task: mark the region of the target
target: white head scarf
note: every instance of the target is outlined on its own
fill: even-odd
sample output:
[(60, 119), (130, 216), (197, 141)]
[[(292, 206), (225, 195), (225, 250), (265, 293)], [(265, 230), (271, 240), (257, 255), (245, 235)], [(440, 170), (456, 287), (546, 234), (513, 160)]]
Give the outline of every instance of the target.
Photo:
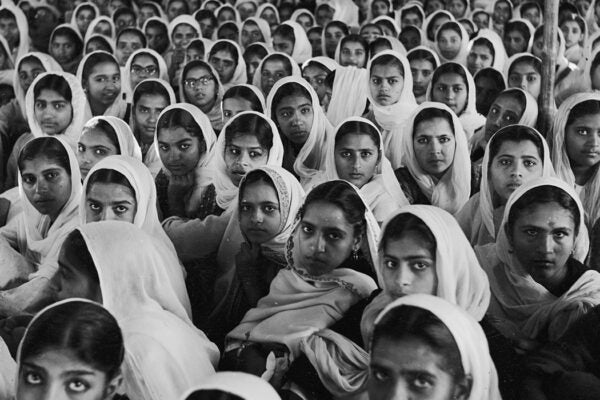
[(251, 22), (255, 23), (258, 27), (263, 37), (263, 42), (268, 48), (272, 48), (272, 37), (270, 27), (267, 21), (263, 19), (256, 16), (257, 17), (251, 17), (245, 20), (242, 25), (242, 29), (240, 31), (239, 43), (242, 43), (241, 37), (242, 33), (243, 27), (247, 22)]
[(486, 28), (482, 28), (482, 30), (485, 29), (491, 29), (492, 27), (492, 17), (491, 12), (484, 10), (486, 9), (476, 8), (471, 13), (471, 17), (469, 18), (473, 21), (475, 20), (474, 17), (478, 14), (486, 14), (488, 18), (488, 25)]
[(433, 24), (433, 23), (437, 18), (440, 14), (443, 14), (450, 18), (450, 21), (455, 21), (454, 17), (449, 11), (443, 10), (437, 10), (428, 16), (424, 22), (422, 28), (421, 28), (424, 33), (428, 43), (421, 43), (421, 45), (427, 45), (432, 48), (435, 48), (436, 44), (436, 40), (437, 32), (433, 32), (433, 39), (431, 40), (429, 39), (428, 34), (429, 26)]
[(102, 39), (107, 43), (111, 50), (111, 54), (115, 52), (115, 45), (114, 40), (109, 37), (102, 34), (96, 33), (89, 36), (86, 36), (84, 43), (83, 51), (85, 55), (87, 53), (86, 51), (88, 47), (89, 42), (95, 39)]
[[(273, 120), (276, 120), (274, 99), (276, 94), (284, 85), (291, 84), (296, 84), (302, 86), (309, 94), (313, 110), (313, 120), (311, 130), (307, 139), (299, 153), (294, 163), (294, 170), (299, 176), (302, 183), (311, 178), (317, 173), (324, 161), (326, 145), (333, 130), (333, 128), (327, 119), (319, 103), (318, 96), (310, 84), (302, 78), (293, 76), (284, 78), (276, 82), (269, 94), (267, 98), (267, 116)], [(316, 160), (317, 165), (307, 165), (306, 162), (310, 159)]]
[(592, 34), (600, 30), (599, 26), (596, 20), (595, 13), (595, 9), (597, 0), (592, 0), (585, 16), (585, 21), (589, 30), (590, 34)]
[[(526, 52), (531, 52), (532, 50), (533, 42), (534, 40), (535, 28), (529, 20), (521, 18), (514, 18), (507, 22), (506, 25), (515, 23), (524, 25), (528, 30), (530, 35), (530, 37), (528, 41)], [(504, 33), (506, 34), (506, 29)]]
[(504, 67), (507, 60), (507, 56), (502, 39), (496, 32), (490, 29), (480, 29), (475, 38), (472, 39), (469, 44), (469, 52), (473, 45), (476, 40), (482, 38), (487, 40), (492, 46), (494, 50), (494, 60), (491, 67), (501, 72), (505, 71)]
[[(594, 92), (592, 93), (581, 93), (575, 94), (566, 99), (560, 106), (556, 115), (549, 139), (552, 150), (552, 160), (556, 169), (557, 175), (572, 187), (576, 187), (575, 176), (571, 167), (571, 162), (567, 153), (566, 134), (567, 122), (570, 114), (574, 107), (581, 103), (589, 100), (600, 101), (600, 93)], [(600, 175), (597, 164), (596, 169), (594, 173), (583, 187), (579, 195), (583, 204), (586, 222), (589, 226), (593, 226), (600, 217)]]
[(509, 73), (511, 70), (513, 65), (518, 62), (522, 59), (528, 58), (532, 59), (537, 60), (541, 63), (541, 61), (539, 58), (528, 52), (526, 53), (519, 53), (515, 54), (509, 58), (505, 65), (505, 69), (504, 74), (506, 81), (507, 87), (509, 87)]
[(133, 52), (127, 60), (123, 71), (122, 78), (122, 91), (128, 94), (128, 98), (132, 101), (131, 98), (134, 87), (131, 87), (131, 68), (134, 60), (137, 56), (141, 54), (147, 55), (156, 60), (158, 68), (158, 79), (161, 79), (165, 81), (169, 81), (168, 69), (165, 61), (163, 57), (155, 51), (149, 48), (143, 48), (137, 50)]
[[(438, 54), (442, 64), (448, 62), (455, 62), (459, 64), (466, 65), (466, 62), (469, 50), (469, 36), (462, 24), (456, 21), (448, 21), (440, 26), (435, 35), (435, 45), (434, 49)], [(456, 27), (460, 30), (461, 42), (459, 51), (455, 57), (451, 59), (445, 58), (442, 53), (439, 46), (439, 36), (443, 30), (450, 29), (454, 31), (452, 27)]]
[(506, 231), (506, 225), (513, 205), (524, 195), (531, 190), (543, 186), (552, 186), (561, 190), (570, 196), (576, 202), (581, 221), (578, 231), (573, 233), (575, 237), (574, 250), (572, 257), (578, 260), (584, 260), (589, 250), (589, 239), (583, 218), (584, 212), (579, 198), (572, 187), (560, 179), (552, 177), (535, 179), (519, 187), (510, 197), (507, 203), (496, 243), (476, 248), (482, 266), (490, 279), (492, 298), (488, 313), (501, 333), (508, 337), (517, 337), (536, 338), (540, 333), (552, 341), (558, 340), (573, 322), (592, 307), (600, 303), (600, 275), (595, 271), (587, 271), (578, 279), (566, 293), (558, 298), (534, 280), (520, 263), (512, 250)]
[(274, 13), (276, 17), (277, 24), (278, 26), (281, 22), (279, 15), (279, 12), (276, 6), (268, 2), (267, 2), (260, 5), (257, 10), (255, 16), (262, 19), (262, 14), (267, 8), (274, 12)]
[(84, 42), (87, 43), (91, 35), (95, 34), (94, 29), (100, 22), (104, 22), (109, 24), (111, 28), (111, 33), (109, 37), (114, 42), (116, 38), (116, 29), (115, 25), (113, 21), (110, 17), (101, 15), (98, 15), (90, 24), (84, 38)]
[(599, 90), (593, 88), (592, 83), (592, 68), (600, 66), (599, 62), (594, 65), (594, 61), (600, 53), (600, 47), (595, 48), (597, 49), (592, 50), (590, 55), (587, 59), (585, 63), (584, 67), (581, 73), (581, 81), (578, 85), (579, 91), (585, 91), (590, 92), (588, 91)]
[(200, 385), (188, 391), (180, 400), (185, 400), (191, 395), (198, 392), (209, 391), (216, 391), (230, 394), (245, 400), (281, 400), (274, 388), (265, 380), (254, 375), (240, 372), (218, 372), (207, 379)]
[(408, 59), (405, 56), (390, 50), (386, 50), (374, 56), (367, 64), (367, 86), (368, 88), (371, 77), (373, 62), (383, 56), (389, 55), (399, 60), (403, 67), (403, 88), (399, 99), (395, 104), (387, 106), (380, 106), (374, 98), (369, 88), (367, 97), (371, 105), (371, 109), (377, 124), (381, 126), (382, 133), (384, 144), (385, 153), (394, 168), (398, 168), (401, 164), (401, 148), (400, 144), (403, 133), (404, 127), (411, 114), (417, 107), (417, 103), (414, 96), (413, 89), (413, 78)]
[[(423, 193), (430, 199), (432, 205), (437, 206), (453, 214), (458, 212), (468, 200), (470, 195), (471, 165), (466, 137), (458, 118), (451, 109), (442, 103), (424, 102), (414, 111), (406, 127), (406, 133), (403, 138), (403, 160), (405, 165)], [(452, 164), (439, 181), (430, 175), (424, 172), (417, 162), (414, 150), (413, 138), (414, 132), (414, 120), (421, 111), (432, 108), (445, 111), (451, 116), (455, 142), (455, 152)]]
[[(232, 11), (235, 15), (235, 20), (231, 21), (232, 20), (229, 21), (233, 22), (239, 27), (242, 21), (238, 10), (233, 6), (231, 4), (225, 3), (217, 8), (214, 12), (214, 16), (218, 19), (220, 14), (222, 10), (227, 9)], [(258, 11), (257, 14), (255, 15), (258, 15)]]
[[(288, 55), (284, 53), (278, 52), (273, 52), (268, 54), (262, 59), (257, 68), (254, 75), (253, 79), (252, 84), (258, 88), (262, 91), (262, 70), (265, 62), (275, 55), (278, 55), (287, 59), (291, 67), (292, 72), (291, 77), (301, 77), (301, 71), (297, 63)], [(273, 92), (274, 87), (270, 90)]]
[(19, 70), (22, 63), (26, 58), (31, 57), (41, 63), (46, 72), (60, 72), (63, 70), (56, 60), (47, 54), (38, 52), (30, 52), (22, 56), (17, 62), (15, 66), (15, 71), (13, 81), (13, 86), (17, 101), (21, 109), (23, 117), (27, 117), (27, 109), (25, 100), (26, 94), (21, 85), (19, 75)]
[(122, 155), (134, 158), (140, 161), (142, 160), (141, 150), (129, 125), (119, 118), (110, 116), (100, 116), (92, 118), (85, 123), (80, 136), (88, 129), (95, 127), (99, 120), (105, 121), (112, 127), (115, 132), (117, 138), (119, 149), (119, 154)]
[(227, 130), (232, 123), (242, 116), (247, 115), (255, 115), (259, 117), (269, 124), (272, 134), (272, 146), (269, 150), (266, 165), (281, 166), (283, 158), (284, 151), (278, 130), (274, 122), (263, 114), (253, 111), (244, 111), (231, 118), (225, 125), (216, 142), (214, 153), (212, 158), (211, 169), (213, 173), (212, 182), (215, 186), (216, 192), (216, 201), (219, 207), (225, 210), (229, 210), (238, 195), (238, 188), (231, 180), (227, 173), (227, 168), (225, 160), (226, 142)]
[(312, 55), (312, 47), (308, 38), (306, 32), (302, 26), (298, 23), (294, 21), (288, 20), (281, 25), (287, 25), (292, 27), (295, 39), (292, 54), (291, 56), (297, 64), (301, 64), (308, 60)]
[(98, 274), (103, 304), (115, 317), (122, 328), (126, 350), (124, 365), (124, 389), (131, 397), (150, 399), (178, 398), (195, 383), (213, 374), (219, 355), (217, 347), (207, 339), (204, 333), (194, 327), (182, 303), (180, 290), (185, 291), (185, 286), (175, 287), (173, 275), (181, 271), (177, 260), (163, 243), (130, 223), (111, 221), (103, 221), (84, 225), (78, 229), (85, 242)]
[(379, 22), (384, 21), (388, 22), (390, 24), (394, 27), (396, 37), (400, 32), (400, 28), (395, 19), (387, 15), (381, 15), (371, 20), (371, 24), (372, 23), (377, 25)]
[[(339, 28), (340, 25), (344, 25), (342, 26), (345, 27), (340, 29), (347, 31), (348, 33), (350, 32), (349, 28), (344, 22), (336, 20), (331, 20), (324, 26), (321, 32), (321, 45), (322, 55), (326, 57), (329, 57), (327, 52), (326, 45), (326, 32), (329, 27), (334, 25)], [(335, 56), (335, 51), (334, 53), (334, 60), (338, 59)], [(336, 47), (336, 52), (339, 45), (339, 41), (337, 46)], [(346, 36), (345, 32), (344, 31), (344, 36)]]
[[(236, 43), (230, 40), (226, 39), (220, 39), (213, 43), (211, 50), (209, 54), (212, 54), (214, 49), (219, 43), (224, 42), (228, 43), (233, 46), (237, 51), (237, 56), (236, 67), (233, 75), (230, 81), (226, 83), (221, 82), (224, 91), (235, 85), (247, 83), (246, 64), (243, 55), (243, 51), (240, 46)], [(207, 62), (210, 57), (206, 57)]]
[(23, 57), (26, 53), (30, 52), (30, 48), (29, 25), (26, 17), (22, 10), (18, 7), (13, 4), (6, 4), (0, 7), (0, 11), (4, 10), (8, 10), (14, 15), (18, 29), (19, 33), (19, 43), (17, 48), (13, 50), (12, 54), (6, 54), (17, 60)]
[(68, 84), (72, 97), (71, 104), (73, 109), (71, 122), (62, 134), (60, 134), (73, 150), (77, 148), (77, 142), (84, 124), (86, 115), (85, 111), (86, 99), (85, 94), (78, 79), (71, 74), (64, 72), (47, 72), (37, 76), (27, 92), (25, 99), (25, 105), (27, 113), (27, 118), (31, 132), (34, 137), (49, 136), (44, 133), (35, 116), (35, 109), (34, 105), (35, 101), (34, 91), (40, 80), (47, 76), (53, 75), (63, 77)]
[[(202, 35), (200, 26), (193, 16), (187, 14), (183, 15), (180, 15), (171, 21), (168, 25), (168, 36), (170, 41), (172, 42), (172, 37), (175, 29), (178, 25), (182, 24), (186, 24), (190, 26), (195, 30), (198, 35), (198, 38), (202, 38)], [(145, 27), (144, 30), (145, 32)]]
[(315, 10), (321, 5), (325, 4), (334, 10), (334, 12), (332, 20), (336, 20), (344, 22), (348, 26), (359, 27), (359, 9), (357, 5), (353, 1), (349, 0), (317, 0)]
[(298, 22), (298, 19), (300, 16), (307, 15), (312, 19), (313, 23), (312, 27), (316, 25), (316, 19), (313, 13), (309, 10), (305, 8), (299, 8), (301, 9), (296, 9), (292, 14), (289, 20), (294, 22)]
[(478, 322), (462, 309), (438, 297), (422, 294), (416, 294), (400, 298), (387, 306), (379, 315), (374, 324), (378, 325), (384, 316), (395, 308), (403, 306), (411, 306), (429, 311), (442, 321), (451, 333), (461, 355), (462, 366), (466, 376), (471, 377), (472, 383), (471, 389), (467, 400), (500, 400), (501, 396), (498, 387), (498, 378), (495, 366), (491, 358), (486, 336)]
[[(159, 23), (164, 26), (165, 29), (168, 35), (168, 41), (169, 45), (172, 42), (171, 33), (169, 33), (169, 28), (170, 24), (166, 21), (166, 17), (163, 17), (165, 18), (155, 16), (147, 19), (144, 23), (141, 29), (144, 33), (145, 35), (148, 26), (151, 22), (155, 22)], [(201, 35), (198, 37), (201, 38)], [(194, 29), (196, 28), (195, 26)]]
[(6, 59), (4, 64), (0, 66), (0, 67), (2, 71), (15, 69), (14, 68), (14, 61), (12, 53), (8, 44), (8, 43), (4, 37), (5, 36), (0, 36), (0, 45), (2, 49), (1, 49), (6, 55)]
[(327, 111), (327, 117), (332, 124), (338, 125), (347, 118), (357, 115), (362, 115), (368, 103), (369, 89), (367, 82), (368, 71), (364, 68), (359, 68), (352, 66), (345, 66), (347, 67), (337, 66), (335, 75), (330, 102)]

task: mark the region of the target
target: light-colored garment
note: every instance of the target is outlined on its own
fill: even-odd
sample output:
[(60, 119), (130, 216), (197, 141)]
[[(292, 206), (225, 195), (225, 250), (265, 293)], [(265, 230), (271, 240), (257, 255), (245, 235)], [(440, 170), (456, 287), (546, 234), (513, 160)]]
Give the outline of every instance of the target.
[(15, 361), (12, 357), (3, 339), (0, 339), (0, 398), (5, 399), (12, 399), (15, 393), (15, 378), (16, 378), (18, 369)]
[[(72, 13), (70, 23), (75, 29), (79, 30), (77, 23), (77, 18), (78, 14), (81, 10), (83, 7), (88, 8), (92, 8), (94, 12), (94, 18), (96, 18), (101, 15), (99, 9), (95, 3), (88, 1), (86, 1), (76, 6)], [(80, 36), (84, 36), (85, 35), (87, 31), (85, 32), (79, 32)], [(88, 28), (89, 30), (89, 26), (88, 24)]]
[(126, 61), (122, 78), (122, 91), (126, 94), (127, 102), (132, 102), (132, 94), (134, 89), (131, 85), (131, 69), (134, 59), (139, 55), (146, 55), (156, 61), (158, 68), (157, 67), (158, 78), (167, 81), (169, 80), (168, 69), (164, 58), (155, 51), (149, 48), (142, 48), (133, 52)]
[(75, 51), (79, 46), (80, 52), (73, 55), (72, 59), (61, 65), (62, 69), (66, 72), (74, 74), (81, 59), (84, 52), (84, 43), (83, 38), (80, 33), (77, 27), (73, 27), (70, 23), (64, 23), (57, 26), (52, 32), (49, 39), (50, 47), (53, 42), (55, 35), (59, 33), (63, 33), (66, 31), (70, 31), (79, 42), (80, 43), (72, 43)]
[[(406, 125), (406, 133), (403, 138), (402, 148), (403, 162), (425, 196), (430, 200), (431, 204), (439, 207), (453, 214), (457, 213), (469, 199), (471, 187), (471, 165), (466, 137), (458, 118), (451, 109), (442, 103), (430, 102), (424, 102), (413, 113)], [(439, 109), (448, 113), (451, 117), (455, 143), (455, 152), (452, 164), (439, 180), (433, 176), (426, 173), (420, 166), (416, 158), (413, 141), (414, 129), (414, 121), (420, 112), (431, 108)]]
[(119, 153), (118, 154), (132, 157), (140, 161), (142, 160), (142, 156), (140, 148), (129, 125), (119, 118), (111, 116), (100, 116), (92, 118), (86, 122), (82, 130), (82, 133), (96, 126), (99, 121), (104, 121), (112, 127), (116, 135), (119, 149)]
[[(419, 52), (423, 51), (428, 53), (433, 58), (434, 62), (432, 66), (433, 70), (437, 69), (441, 64), (438, 56), (436, 52), (427, 46), (421, 45), (410, 50), (407, 54), (407, 58), (410, 60), (413, 53), (418, 51)], [(420, 104), (427, 100), (426, 99), (427, 93), (427, 89), (424, 94), (416, 98), (417, 103)], [(421, 43), (425, 43), (424, 39)]]
[(291, 56), (297, 64), (301, 65), (306, 61), (312, 56), (312, 47), (308, 39), (306, 32), (302, 26), (298, 23), (290, 20), (283, 22), (282, 25), (286, 25), (290, 26), (293, 30), (295, 40), (294, 45)]
[(22, 58), (26, 53), (30, 52), (29, 24), (26, 16), (22, 10), (14, 4), (3, 2), (0, 11), (7, 10), (13, 14), (15, 18), (18, 30), (19, 38), (19, 43), (17, 47), (12, 50), (11, 56), (13, 60), (18, 60)]
[[(228, 90), (231, 87), (239, 84), (243, 84), (247, 83), (247, 76), (246, 65), (245, 61), (243, 57), (243, 51), (237, 43), (227, 39), (220, 39), (213, 43), (212, 48), (223, 42), (227, 43), (234, 47), (237, 51), (237, 55), (236, 66), (232, 77), (230, 81), (225, 83), (221, 82), (224, 91)], [(207, 62), (210, 57), (206, 57)]]
[[(566, 134), (567, 122), (572, 109), (580, 103), (590, 100), (600, 102), (600, 93), (595, 92), (591, 93), (581, 93), (571, 96), (562, 103), (555, 117), (549, 140), (552, 150), (552, 159), (558, 176), (574, 188), (576, 184), (575, 180), (575, 176), (571, 167), (571, 162), (568, 155), (566, 141)], [(585, 213), (585, 221), (588, 226), (592, 227), (600, 217), (600, 175), (597, 164), (595, 170), (588, 180), (583, 186), (580, 196)]]
[[(233, 6), (231, 4), (225, 3), (217, 8), (214, 12), (214, 14), (217, 18), (218, 19), (222, 10), (229, 10), (233, 12), (236, 18), (232, 21), (225, 21), (228, 22), (233, 22), (239, 27), (242, 21), (241, 22), (241, 17), (238, 10)], [(258, 13), (255, 15), (259, 15)]]
[(113, 42), (114, 42), (116, 38), (116, 28), (114, 23), (112, 19), (108, 16), (98, 15), (90, 24), (84, 38), (84, 42), (86, 43), (89, 41), (89, 37), (96, 33), (94, 31), (97, 25), (101, 22), (106, 23), (110, 25), (111, 29), (110, 35), (106, 36)]
[(309, 16), (313, 22), (313, 24), (308, 28), (314, 27), (316, 24), (316, 19), (313, 12), (305, 8), (299, 8), (301, 9), (296, 9), (292, 14), (289, 19), (291, 21), (298, 22), (299, 24), (298, 18), (301, 16)]
[[(434, 50), (437, 52), (442, 64), (449, 62), (455, 62), (462, 65), (466, 65), (467, 58), (469, 50), (469, 36), (465, 28), (457, 21), (452, 20), (446, 22), (440, 26), (435, 34), (435, 43)], [(460, 32), (461, 40), (460, 47), (458, 53), (454, 57), (450, 59), (444, 57), (440, 49), (439, 45), (440, 35), (442, 31), (446, 30), (450, 30), (455, 31), (456, 28), (458, 28)]]
[(349, 117), (362, 115), (368, 103), (368, 96), (369, 88), (366, 83), (368, 73), (366, 69), (349, 66), (343, 67), (341, 66), (335, 69), (335, 75), (330, 102), (327, 111), (327, 118), (332, 124), (336, 126)]
[(429, 311), (440, 320), (448, 329), (452, 335), (460, 353), (464, 373), (472, 379), (471, 391), (465, 400), (501, 400), (498, 384), (498, 378), (495, 366), (491, 358), (486, 336), (478, 322), (462, 309), (438, 297), (424, 294), (416, 294), (403, 297), (388, 305), (381, 313), (375, 322), (376, 326), (391, 311), (398, 307), (409, 306)]
[[(490, 165), (493, 160), (490, 159), (490, 148), (495, 141), (500, 140), (505, 135), (514, 131), (510, 128), (503, 128), (494, 134), (487, 144), (481, 166), (482, 168), (480, 190), (477, 194), (470, 198), (466, 205), (459, 212), (456, 217), (463, 231), (473, 246), (480, 246), (495, 242), (502, 216), (503, 206), (494, 204), (495, 191), (492, 184), (490, 174)], [(538, 136), (542, 144), (543, 153), (542, 156), (542, 177), (548, 177), (555, 176), (554, 170), (550, 156), (550, 152), (546, 141), (542, 135), (536, 130), (531, 127), (530, 131)]]
[[(290, 76), (295, 77), (301, 77), (301, 71), (297, 63), (288, 55), (284, 53), (278, 52), (273, 52), (268, 54), (262, 59), (257, 68), (255, 72), (253, 77), (252, 84), (258, 88), (262, 91), (262, 72), (264, 64), (274, 56), (278, 56), (287, 59), (290, 66), (292, 72)], [(266, 98), (269, 95), (263, 92), (263, 94)], [(270, 90), (273, 91), (274, 87)]]
[(2, 83), (11, 84), (9, 76), (14, 76), (14, 61), (13, 56), (7, 41), (4, 36), (0, 36), (0, 43), (1, 49), (4, 53), (6, 55), (4, 63), (0, 67), (0, 71), (2, 74)]
[(490, 29), (482, 29), (477, 32), (477, 35), (473, 38), (469, 44), (469, 52), (472, 47), (475, 41), (481, 38), (487, 40), (491, 44), (494, 51), (494, 58), (491, 67), (501, 72), (505, 71), (504, 67), (508, 57), (505, 50), (502, 39), (496, 32)]
[(433, 49), (437, 52), (435, 39), (437, 35), (437, 32), (433, 32), (433, 38), (429, 39), (428, 32), (430, 27), (433, 23), (438, 17), (438, 16), (442, 14), (448, 17), (451, 21), (455, 21), (454, 17), (449, 11), (443, 10), (437, 10), (429, 15), (425, 20), (423, 24), (422, 29), (427, 39), (427, 43), (421, 43), (421, 45), (425, 45)]
[(359, 27), (359, 9), (357, 5), (353, 1), (349, 0), (317, 0), (315, 10), (321, 5), (325, 4), (334, 10), (334, 12), (332, 20), (342, 21), (343, 22), (350, 27)]
[(504, 76), (506, 80), (506, 87), (508, 88), (510, 87), (509, 82), (509, 74), (512, 68), (516, 63), (522, 59), (530, 59), (534, 60), (539, 61), (540, 65), (542, 65), (541, 60), (537, 57), (530, 53), (526, 52), (527, 53), (517, 53), (510, 57), (506, 62), (505, 67)]
[(294, 163), (294, 170), (298, 175), (302, 184), (313, 177), (319, 170), (324, 162), (326, 145), (333, 132), (333, 128), (327, 119), (320, 105), (317, 94), (309, 83), (304, 78), (292, 76), (284, 78), (276, 82), (269, 94), (267, 98), (267, 116), (272, 119), (276, 119), (275, 112), (276, 104), (274, 104), (274, 99), (279, 90), (285, 90), (284, 86), (293, 84), (302, 86), (310, 96), (310, 101), (313, 111), (313, 119), (309, 136), (298, 154)]
[[(239, 84), (234, 86), (235, 88), (244, 87), (252, 91), (258, 100), (260, 105), (261, 110), (258, 111), (262, 113), (262, 114), (266, 114), (266, 101), (264, 96), (260, 89), (255, 86), (251, 84)], [(221, 103), (221, 108), (223, 112), (223, 100)]]
[(169, 271), (164, 265), (169, 262), (170, 254), (165, 245), (129, 222), (103, 221), (84, 225), (79, 230), (91, 255), (98, 273), (103, 304), (116, 318), (122, 330), (126, 349), (125, 360), (123, 365), (124, 391), (132, 399), (160, 400), (165, 399), (177, 399), (190, 389), (214, 373), (219, 356), (218, 348), (206, 338), (205, 334), (194, 327), (177, 295), (170, 284)]
[(595, 12), (597, 1), (598, 0), (592, 0), (585, 16), (585, 21), (588, 28), (589, 32), (590, 35), (600, 31), (600, 28), (596, 18)]
[[(529, 34), (529, 38), (525, 52), (531, 53), (533, 45), (535, 31), (535, 27), (533, 25), (529, 20), (522, 18), (513, 18), (507, 22), (505, 26), (509, 24), (512, 24), (524, 26), (528, 30)], [(505, 27), (504, 34), (507, 33), (506, 29)]]
[(198, 21), (192, 16), (188, 14), (183, 14), (185, 15), (180, 15), (173, 19), (168, 25), (168, 36), (170, 41), (172, 41), (174, 31), (177, 26), (181, 24), (186, 24), (192, 27), (197, 34), (197, 38), (202, 38), (201, 29)]
[(268, 48), (272, 48), (272, 39), (271, 30), (269, 25), (267, 21), (261, 18), (259, 18), (257, 13), (257, 16), (248, 18), (243, 22), (242, 29), (240, 29), (239, 43), (242, 43), (242, 33), (243, 27), (246, 23), (251, 22), (257, 25), (260, 31), (263, 38), (261, 42), (265, 44)]
[(273, 387), (269, 383), (262, 379), (253, 375), (240, 372), (218, 372), (205, 380), (203, 383), (193, 388), (180, 398), (180, 400), (185, 400), (194, 393), (198, 394), (204, 391), (217, 391), (222, 393), (226, 393), (245, 400), (281, 400), (279, 396)]
[(374, 124), (366, 119), (359, 117), (350, 117), (340, 123), (336, 128), (336, 132), (333, 138), (327, 142), (327, 148), (325, 154), (325, 163), (317, 175), (309, 182), (304, 186), (307, 190), (327, 181), (340, 179), (336, 169), (335, 154), (335, 139), (341, 127), (348, 122), (358, 122), (367, 125), (369, 125), (379, 133), (379, 152), (380, 160), (373, 176), (367, 183), (360, 188), (360, 192), (378, 222), (381, 223), (391, 214), (395, 213), (398, 208), (409, 204), (395, 176), (389, 160), (385, 157), (383, 149), (383, 142), (380, 132)]
[[(520, 263), (512, 250), (505, 229), (510, 211), (514, 204), (529, 191), (540, 186), (553, 186), (565, 192), (576, 202), (579, 214), (583, 216), (583, 209), (575, 190), (565, 182), (557, 178), (550, 177), (537, 179), (524, 184), (513, 193), (507, 203), (496, 243), (475, 248), (482, 266), (488, 275), (492, 296), (488, 313), (490, 319), (502, 334), (510, 338), (525, 338), (534, 339), (541, 335), (551, 341), (558, 340), (566, 331), (572, 323), (594, 306), (600, 304), (600, 273), (592, 270), (586, 271), (571, 287), (568, 291), (558, 298), (531, 277)], [(578, 260), (584, 260), (589, 250), (589, 239), (583, 222), (575, 233), (575, 243), (573, 257)]]
[(405, 56), (391, 50), (386, 50), (379, 53), (369, 61), (367, 67), (366, 84), (369, 88), (372, 71), (372, 66), (374, 61), (383, 56), (392, 56), (398, 60), (403, 66), (403, 73), (404, 79), (402, 91), (399, 99), (395, 104), (387, 106), (381, 106), (374, 97), (370, 89), (368, 91), (368, 99), (376, 122), (381, 128), (383, 139), (385, 154), (390, 161), (394, 170), (402, 166), (402, 138), (404, 135), (406, 125), (412, 112), (418, 107), (413, 92), (413, 81), (409, 61)]
[[(276, 6), (268, 2), (263, 4), (259, 5), (255, 14), (256, 17), (261, 18), (263, 13), (267, 8), (272, 11), (275, 15), (276, 19), (276, 25), (279, 25), (281, 22), (279, 14), (279, 11)], [(217, 15), (216, 12), (215, 15)]]

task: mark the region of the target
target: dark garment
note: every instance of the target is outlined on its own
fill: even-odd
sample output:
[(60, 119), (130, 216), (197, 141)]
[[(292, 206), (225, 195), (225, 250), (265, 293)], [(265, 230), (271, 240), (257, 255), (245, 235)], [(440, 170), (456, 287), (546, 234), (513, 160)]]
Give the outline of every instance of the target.
[(402, 167), (395, 170), (395, 175), (406, 197), (410, 204), (416, 204), (431, 205), (430, 201), (427, 197), (421, 190), (416, 181), (409, 171), (407, 167)]
[(567, 274), (561, 285), (557, 289), (553, 294), (557, 297), (564, 295), (583, 274), (591, 268), (583, 264), (575, 259), (571, 257), (567, 262)]
[(600, 271), (600, 219), (595, 223), (590, 231), (590, 257), (589, 264), (591, 268), (597, 271)]
[[(225, 211), (216, 204), (216, 190), (213, 184), (210, 184), (203, 193), (199, 208), (193, 216), (184, 216), (191, 219), (196, 218), (202, 220), (209, 215), (220, 215)], [(176, 215), (172, 211), (169, 206), (168, 196), (169, 178), (165, 172), (162, 170), (156, 175), (155, 182), (157, 193), (157, 199), (159, 210), (163, 219)]]

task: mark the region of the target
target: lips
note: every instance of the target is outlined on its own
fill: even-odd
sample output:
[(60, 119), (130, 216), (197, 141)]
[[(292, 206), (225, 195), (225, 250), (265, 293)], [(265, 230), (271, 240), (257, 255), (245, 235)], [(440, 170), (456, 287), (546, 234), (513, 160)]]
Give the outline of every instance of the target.
[(523, 184), (519, 182), (513, 182), (506, 185), (506, 186), (508, 189), (515, 190), (521, 186)]
[(351, 179), (357, 180), (363, 177), (363, 174), (361, 173), (350, 173), (349, 176)]
[(533, 260), (532, 262), (536, 267), (543, 268), (550, 268), (554, 266), (554, 261), (549, 259), (539, 259), (537, 260)]

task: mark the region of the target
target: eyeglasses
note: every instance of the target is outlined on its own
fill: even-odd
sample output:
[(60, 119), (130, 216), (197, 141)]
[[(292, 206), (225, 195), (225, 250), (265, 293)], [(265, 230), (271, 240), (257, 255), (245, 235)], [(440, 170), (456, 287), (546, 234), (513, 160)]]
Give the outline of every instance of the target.
[(194, 89), (201, 86), (206, 86), (215, 79), (212, 76), (208, 75), (204, 76), (203, 76), (196, 79), (190, 78), (184, 80), (184, 84), (188, 87)]
[(132, 73), (139, 76), (143, 74), (147, 76), (154, 75), (157, 71), (157, 67), (153, 65), (151, 65), (146, 67), (142, 67), (134, 64), (131, 68), (131, 73)]

